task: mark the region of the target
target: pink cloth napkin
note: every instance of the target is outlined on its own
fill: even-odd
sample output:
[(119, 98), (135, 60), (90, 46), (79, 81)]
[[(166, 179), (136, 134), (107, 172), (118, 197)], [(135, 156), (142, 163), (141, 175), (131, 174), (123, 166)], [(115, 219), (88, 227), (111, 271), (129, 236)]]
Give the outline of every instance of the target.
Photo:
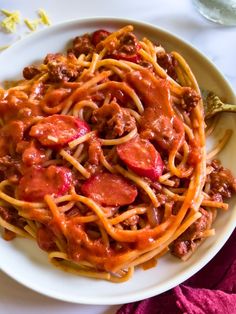
[(190, 314), (236, 314), (236, 230), (235, 230), (228, 241), (214, 259), (210, 262), (200, 271), (182, 284), (160, 295), (138, 302), (123, 305), (117, 312), (117, 314)]

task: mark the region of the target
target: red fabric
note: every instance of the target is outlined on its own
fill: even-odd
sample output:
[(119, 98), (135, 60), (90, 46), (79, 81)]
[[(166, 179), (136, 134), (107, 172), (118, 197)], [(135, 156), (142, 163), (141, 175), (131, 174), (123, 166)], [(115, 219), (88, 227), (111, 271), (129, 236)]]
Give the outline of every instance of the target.
[(123, 305), (117, 312), (117, 314), (200, 314), (236, 314), (236, 229), (225, 245), (212, 261), (207, 264), (203, 269), (182, 284), (169, 291), (157, 296), (138, 302)]

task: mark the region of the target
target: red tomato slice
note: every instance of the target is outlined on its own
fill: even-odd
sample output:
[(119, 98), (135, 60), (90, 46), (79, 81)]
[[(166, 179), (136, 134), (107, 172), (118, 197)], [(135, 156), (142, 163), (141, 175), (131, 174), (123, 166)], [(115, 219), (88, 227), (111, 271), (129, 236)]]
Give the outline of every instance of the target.
[(118, 206), (127, 205), (133, 203), (137, 195), (137, 188), (131, 183), (120, 175), (102, 172), (93, 176), (89, 179), (81, 186), (81, 190), (84, 195), (91, 198), (96, 202), (102, 205), (107, 206)]
[(111, 34), (110, 32), (103, 29), (100, 29), (96, 31), (92, 34), (92, 38), (91, 40), (93, 45), (95, 46), (100, 42), (110, 35)]
[(162, 174), (163, 170), (163, 162), (160, 155), (153, 145), (147, 140), (137, 137), (123, 144), (117, 146), (117, 152), (122, 161), (132, 170), (140, 176), (147, 177), (154, 181), (159, 178)]
[(54, 115), (47, 117), (43, 119), (38, 123), (32, 127), (29, 134), (33, 137), (39, 140), (39, 141), (43, 146), (52, 147), (61, 147), (65, 145), (69, 142), (75, 139), (84, 135), (90, 131), (90, 127), (86, 122), (81, 120), (78, 118), (71, 116), (63, 115)]
[(132, 54), (130, 55), (125, 53), (119, 52), (115, 52), (117, 53), (113, 53), (112, 56), (115, 59), (119, 60), (123, 60), (135, 63), (138, 63), (141, 59), (141, 57), (137, 54)]
[(53, 165), (47, 168), (35, 167), (30, 168), (26, 173), (20, 180), (18, 189), (18, 193), (19, 199), (32, 202), (43, 201), (45, 195), (48, 194), (58, 196), (65, 194), (69, 189), (71, 185), (72, 181), (72, 174), (70, 170), (64, 167), (59, 167)]

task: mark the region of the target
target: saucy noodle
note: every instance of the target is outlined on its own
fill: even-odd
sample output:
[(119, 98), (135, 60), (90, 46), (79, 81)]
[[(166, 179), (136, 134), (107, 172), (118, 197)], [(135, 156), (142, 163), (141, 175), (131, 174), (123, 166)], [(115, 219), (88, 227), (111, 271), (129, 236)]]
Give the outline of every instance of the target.
[[(111, 33), (103, 29), (76, 37), (67, 53), (48, 54), (41, 65), (26, 67), (23, 71), (24, 78), (7, 89), (0, 89), (0, 111), (1, 115), (0, 144), (0, 224), (4, 230), (3, 237), (10, 241), (16, 236), (34, 238), (41, 249), (47, 251), (49, 259), (55, 266), (78, 275), (118, 282), (122, 282), (131, 278), (135, 267), (142, 266), (146, 269), (155, 265), (158, 259), (169, 251), (185, 261), (205, 238), (214, 235), (212, 224), (218, 209), (227, 210), (228, 204), (224, 202), (236, 189), (236, 182), (229, 170), (223, 167), (218, 160), (207, 161), (206, 156), (204, 111), (198, 84), (189, 66), (182, 56), (176, 52), (167, 53), (163, 47), (146, 38), (139, 40), (133, 32), (133, 26), (129, 25)], [(226, 143), (232, 133), (228, 131), (220, 143), (208, 156), (212, 159)]]

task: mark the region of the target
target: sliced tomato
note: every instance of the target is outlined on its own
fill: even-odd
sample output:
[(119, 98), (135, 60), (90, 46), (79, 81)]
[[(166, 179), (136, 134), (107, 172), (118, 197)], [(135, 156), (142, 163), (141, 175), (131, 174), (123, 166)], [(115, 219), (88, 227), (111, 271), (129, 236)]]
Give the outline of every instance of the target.
[(89, 179), (81, 186), (81, 190), (84, 195), (91, 198), (96, 202), (102, 205), (107, 206), (118, 206), (127, 205), (133, 203), (137, 195), (137, 188), (129, 181), (120, 175), (102, 172), (93, 176)]
[(140, 176), (147, 177), (154, 181), (159, 178), (162, 174), (163, 170), (163, 162), (160, 155), (153, 145), (147, 140), (137, 137), (123, 144), (117, 145), (117, 152), (121, 160), (132, 170)]
[(137, 53), (133, 54), (129, 54), (117, 51), (118, 52), (114, 52), (112, 55), (113, 58), (119, 60), (123, 60), (135, 63), (138, 63), (141, 59), (141, 58)]
[(95, 46), (100, 42), (110, 35), (111, 33), (109, 31), (102, 29), (100, 29), (96, 31), (92, 34), (92, 38), (91, 40), (93, 45)]
[(48, 194), (56, 196), (64, 195), (69, 189), (71, 185), (72, 181), (72, 174), (70, 170), (65, 167), (59, 167), (53, 165), (47, 168), (37, 167), (31, 167), (20, 180), (18, 189), (18, 193), (19, 199), (32, 202), (43, 201), (45, 195)]
[(44, 118), (38, 123), (32, 127), (29, 134), (33, 137), (39, 140), (39, 141), (43, 146), (52, 147), (61, 147), (65, 145), (69, 142), (75, 139), (84, 135), (90, 131), (89, 125), (84, 121), (83, 121), (78, 118), (71, 116), (63, 115), (54, 115)]

